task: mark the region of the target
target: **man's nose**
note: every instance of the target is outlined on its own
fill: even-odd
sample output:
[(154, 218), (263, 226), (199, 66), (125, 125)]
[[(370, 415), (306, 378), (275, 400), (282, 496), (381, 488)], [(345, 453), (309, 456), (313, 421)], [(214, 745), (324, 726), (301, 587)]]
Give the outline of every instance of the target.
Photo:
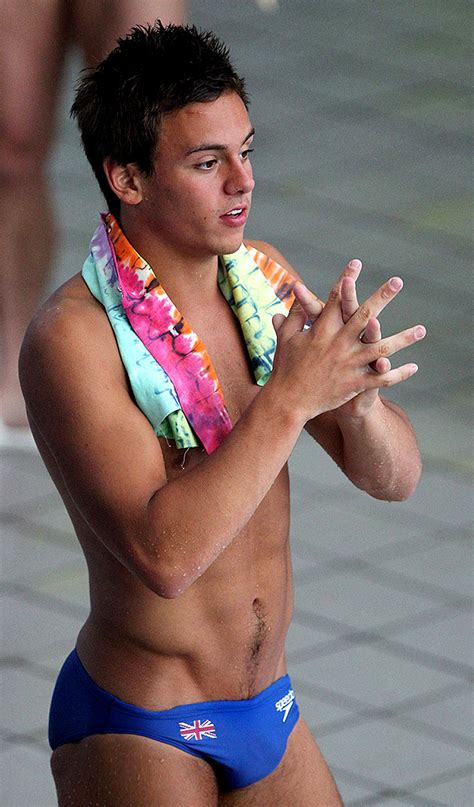
[(228, 195), (236, 195), (240, 193), (249, 193), (253, 190), (255, 183), (253, 176), (252, 166), (249, 161), (244, 162), (234, 161), (231, 167), (225, 184), (225, 190)]

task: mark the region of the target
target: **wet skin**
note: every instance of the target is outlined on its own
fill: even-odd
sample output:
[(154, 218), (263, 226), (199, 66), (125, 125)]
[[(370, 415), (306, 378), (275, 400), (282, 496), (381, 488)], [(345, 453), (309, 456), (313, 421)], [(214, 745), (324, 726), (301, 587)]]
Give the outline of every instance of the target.
[[(54, 458), (33, 422), (32, 426), (43, 457), (67, 507), (88, 562), (91, 596), (91, 614), (79, 636), (78, 649), (81, 658), (96, 682), (123, 699), (147, 708), (164, 709), (182, 703), (213, 699), (251, 697), (285, 672), (284, 640), (291, 617), (292, 603), (291, 569), (288, 544), (289, 504), (288, 474), (285, 467), (243, 531), (198, 580), (180, 597), (168, 599), (157, 596), (124, 567), (100, 541), (89, 527), (68, 493)], [(231, 419), (235, 423), (257, 393), (239, 326), (224, 298), (218, 313), (220, 329), (217, 335), (213, 318), (194, 324), (210, 353), (220, 380)], [(75, 277), (53, 297), (52, 306), (60, 308), (73, 304), (80, 307), (84, 328), (97, 334), (102, 355), (117, 383), (128, 394), (127, 384), (112, 333), (101, 307), (92, 299), (81, 277)], [(157, 447), (163, 454), (168, 482), (186, 474), (207, 457), (201, 449), (179, 450), (161, 438)], [(187, 538), (184, 532), (173, 537), (177, 554)], [(219, 350), (219, 344), (227, 346), (226, 351)], [(156, 439), (150, 429), (150, 441)]]
[[(130, 241), (155, 270), (169, 296), (205, 344), (219, 378), (234, 430), (209, 458), (199, 449), (180, 451), (155, 437), (151, 426), (134, 403), (108, 318), (78, 274), (53, 295), (33, 322), (24, 343), (20, 369), (32, 430), (45, 462), (69, 512), (89, 567), (91, 612), (78, 637), (78, 653), (94, 681), (120, 698), (144, 708), (159, 710), (185, 703), (252, 697), (286, 672), (284, 641), (291, 618), (293, 597), (289, 548), (289, 490), (287, 460), (303, 426), (322, 445), (354, 483), (378, 498), (401, 499), (411, 494), (421, 473), (414, 435), (405, 414), (380, 399), (376, 390), (411, 377), (413, 364), (390, 370), (390, 356), (416, 341), (415, 327), (381, 341), (377, 316), (399, 291), (387, 282), (359, 308), (355, 292), (356, 272), (348, 265), (324, 308), (302, 285), (296, 287), (297, 304), (283, 322), (277, 318), (278, 344), (273, 373), (264, 389), (255, 385), (240, 327), (217, 286), (217, 255), (236, 251), (243, 241), (245, 215), (230, 216), (230, 211), (250, 208), (253, 180), (249, 156), (253, 128), (241, 99), (229, 92), (211, 103), (193, 104), (163, 119), (153, 176), (145, 179), (133, 165), (104, 164), (109, 181), (121, 202), (121, 224)], [(330, 780), (312, 740), (307, 747), (318, 782)], [(296, 759), (309, 735), (301, 720), (289, 746)], [(70, 793), (68, 772), (76, 747), (54, 753), (64, 760), (65, 793)], [(309, 332), (302, 332), (306, 318), (314, 320)], [(341, 803), (322, 795), (321, 805)], [(83, 775), (90, 758), (78, 762)], [(166, 753), (155, 742), (152, 753)], [(184, 753), (183, 770), (192, 764)], [(310, 777), (307, 792), (316, 792)], [(367, 372), (370, 364), (382, 375)], [(305, 785), (298, 775), (294, 784)]]

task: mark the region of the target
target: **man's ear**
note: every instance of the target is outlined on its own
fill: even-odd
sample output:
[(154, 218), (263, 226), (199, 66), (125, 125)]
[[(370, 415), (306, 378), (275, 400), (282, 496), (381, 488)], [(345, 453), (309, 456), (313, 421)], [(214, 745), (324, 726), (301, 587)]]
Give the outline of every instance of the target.
[(103, 168), (105, 175), (112, 190), (121, 203), (129, 205), (138, 205), (143, 199), (143, 183), (141, 175), (136, 166), (132, 163), (123, 166), (116, 163), (110, 158), (106, 158), (103, 163)]

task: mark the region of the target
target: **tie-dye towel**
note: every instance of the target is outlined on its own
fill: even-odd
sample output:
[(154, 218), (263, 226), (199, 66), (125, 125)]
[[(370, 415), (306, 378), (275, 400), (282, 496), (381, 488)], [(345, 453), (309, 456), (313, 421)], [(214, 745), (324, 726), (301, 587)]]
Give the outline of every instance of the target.
[[(233, 428), (223, 397), (221, 386), (205, 346), (170, 300), (151, 268), (129, 243), (114, 217), (109, 213), (102, 215), (102, 220), (92, 238), (89, 255), (83, 266), (82, 275), (91, 292), (104, 307), (111, 324), (136, 402), (153, 426), (156, 434), (174, 440), (179, 448), (195, 447), (202, 444), (208, 454), (214, 451)], [(259, 251), (242, 245), (238, 251), (219, 258), (218, 281), (220, 289), (239, 321), (257, 384), (264, 385), (271, 372), (276, 345), (276, 339), (271, 317), (277, 313), (287, 313), (294, 299), (292, 289), (296, 281), (283, 267)]]

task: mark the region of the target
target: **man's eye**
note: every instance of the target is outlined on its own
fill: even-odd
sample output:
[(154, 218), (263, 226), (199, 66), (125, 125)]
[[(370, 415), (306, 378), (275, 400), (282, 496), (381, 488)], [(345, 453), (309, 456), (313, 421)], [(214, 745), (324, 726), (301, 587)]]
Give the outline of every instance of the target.
[(195, 166), (198, 169), (205, 170), (209, 170), (218, 162), (214, 159), (211, 159), (200, 163)]
[(250, 149), (247, 149), (242, 152), (241, 151), (241, 155), (244, 160), (248, 159), (249, 155), (255, 150), (252, 148), (248, 148)]

